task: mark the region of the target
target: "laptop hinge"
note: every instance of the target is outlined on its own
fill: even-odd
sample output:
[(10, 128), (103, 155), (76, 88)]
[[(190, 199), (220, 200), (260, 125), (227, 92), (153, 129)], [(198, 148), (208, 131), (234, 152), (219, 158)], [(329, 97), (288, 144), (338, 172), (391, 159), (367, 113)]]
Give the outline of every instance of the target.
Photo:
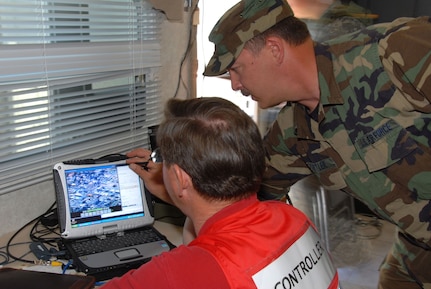
[(119, 231), (116, 225), (111, 226), (103, 227), (103, 233), (104, 234), (96, 236), (100, 239), (105, 239), (107, 236), (112, 235), (122, 236), (124, 235), (124, 231)]

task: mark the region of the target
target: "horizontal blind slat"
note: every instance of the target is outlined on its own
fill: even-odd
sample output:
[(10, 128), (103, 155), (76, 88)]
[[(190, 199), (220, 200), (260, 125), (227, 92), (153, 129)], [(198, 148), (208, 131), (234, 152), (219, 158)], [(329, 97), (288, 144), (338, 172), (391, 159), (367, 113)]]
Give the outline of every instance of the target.
[(94, 158), (113, 153), (124, 153), (138, 146), (148, 146), (148, 127), (159, 124), (161, 116), (160, 91), (161, 84), (158, 78), (160, 66), (160, 49), (161, 13), (153, 9), (146, 1), (120, 0), (57, 0), (52, 1), (0, 0), (0, 54), (0, 132), (3, 136), (0, 140), (0, 195), (5, 193), (50, 179), (53, 165), (57, 162), (75, 158)]

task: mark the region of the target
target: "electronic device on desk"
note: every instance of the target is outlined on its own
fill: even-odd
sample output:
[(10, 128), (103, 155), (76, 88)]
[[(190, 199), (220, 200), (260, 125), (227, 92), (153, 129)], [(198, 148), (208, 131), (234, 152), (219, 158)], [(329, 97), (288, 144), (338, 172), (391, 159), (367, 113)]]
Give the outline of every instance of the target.
[(123, 159), (119, 161), (81, 163), (65, 162), (54, 165), (53, 171), (60, 231), (62, 242), (72, 258), (76, 270), (93, 276), (99, 281), (122, 275), (131, 269), (136, 268), (148, 261), (154, 256), (170, 250), (175, 246), (153, 227), (154, 217), (151, 211), (151, 196), (146, 190), (142, 179), (130, 169)]
[[(159, 221), (172, 224), (179, 226), (183, 226), (185, 221), (186, 217), (178, 208), (168, 203), (167, 203), (153, 195), (151, 196), (154, 209), (154, 218)], [(158, 125), (150, 126), (148, 130), (148, 134), (150, 141), (150, 149), (153, 151), (158, 147), (156, 137), (157, 139), (157, 133)]]

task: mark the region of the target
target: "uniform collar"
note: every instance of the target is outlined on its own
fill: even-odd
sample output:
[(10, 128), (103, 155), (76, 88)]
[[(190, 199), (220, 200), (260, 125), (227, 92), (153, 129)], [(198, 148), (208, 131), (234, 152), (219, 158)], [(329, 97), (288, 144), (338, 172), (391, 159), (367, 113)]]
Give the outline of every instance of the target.
[(306, 108), (302, 105), (297, 103), (292, 103), (294, 114), (294, 118), (295, 132), (298, 137), (304, 139), (324, 139), (319, 135), (315, 135), (318, 131), (318, 125), (325, 117), (325, 113), (331, 106), (345, 103), (344, 102), (340, 90), (339, 85), (336, 80), (334, 73), (334, 66), (332, 61), (333, 57), (330, 51), (330, 46), (315, 42), (314, 50), (315, 49), (320, 91), (320, 99), (318, 107), (312, 112), (308, 112)]
[(334, 104), (343, 104), (344, 102), (342, 98), (340, 90), (334, 74), (334, 70), (332, 53), (330, 51), (330, 46), (319, 43), (316, 42), (314, 47), (315, 51), (319, 82), (320, 92), (320, 104), (324, 106)]

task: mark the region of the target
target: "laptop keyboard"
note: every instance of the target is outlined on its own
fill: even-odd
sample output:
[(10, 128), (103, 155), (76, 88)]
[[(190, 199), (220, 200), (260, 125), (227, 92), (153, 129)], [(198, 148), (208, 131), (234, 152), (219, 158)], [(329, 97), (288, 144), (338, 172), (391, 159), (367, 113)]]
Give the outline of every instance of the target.
[(98, 238), (82, 240), (82, 241), (72, 243), (72, 247), (79, 256), (83, 256), (127, 247), (141, 244), (155, 242), (163, 239), (158, 235), (150, 228), (129, 232), (125, 232), (124, 235), (110, 235), (103, 239)]

